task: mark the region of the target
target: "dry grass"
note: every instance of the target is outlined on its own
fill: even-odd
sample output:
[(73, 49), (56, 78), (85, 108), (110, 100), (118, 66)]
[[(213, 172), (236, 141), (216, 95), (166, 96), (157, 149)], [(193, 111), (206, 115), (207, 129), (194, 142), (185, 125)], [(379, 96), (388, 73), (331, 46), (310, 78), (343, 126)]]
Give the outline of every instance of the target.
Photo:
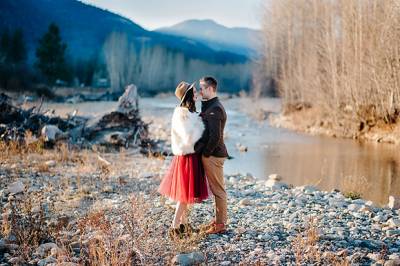
[(293, 250), (295, 255), (296, 265), (302, 265), (307, 264), (320, 265), (325, 264), (330, 265), (343, 266), (350, 265), (346, 258), (347, 253), (343, 252), (340, 256), (332, 252), (323, 252), (318, 244), (320, 239), (320, 236), (318, 230), (318, 225), (316, 219), (310, 219), (304, 231), (299, 233), (293, 241), (292, 244)]
[(79, 220), (79, 228), (81, 232), (81, 240), (90, 236), (87, 242), (82, 244), (82, 248), (81, 255), (82, 263), (92, 265), (147, 265), (160, 263), (173, 255), (170, 244), (163, 229), (150, 213), (150, 203), (140, 196), (133, 196), (128, 207), (114, 213), (108, 213), (103, 210), (92, 213)]
[(43, 163), (43, 162), (39, 164), (37, 168), (37, 171), (43, 173), (51, 172), (50, 171), (50, 170), (49, 166), (45, 163)]
[(54, 240), (58, 233), (63, 228), (58, 224), (49, 224), (49, 215), (45, 210), (40, 195), (32, 194), (24, 194), (17, 197), (13, 197), (2, 211), (3, 215), (2, 228), (1, 232), (6, 239), (10, 236), (16, 237), (14, 243), (18, 245), (15, 256), (16, 254), (26, 262), (32, 259), (35, 251), (39, 244)]
[(44, 141), (42, 138), (38, 138), (34, 137), (30, 131), (26, 131), (25, 134), (25, 139), (23, 142), (15, 141), (0, 141), (0, 151), (1, 149), (0, 158), (3, 160), (8, 160), (12, 157), (22, 158), (22, 157), (33, 153), (42, 155), (44, 152)]
[[(18, 245), (18, 249), (11, 255), (21, 257), (23, 264), (33, 260), (39, 244), (51, 242), (57, 243), (58, 247), (55, 257), (59, 263), (72, 261), (87, 265), (149, 265), (169, 263), (176, 252), (190, 251), (195, 248), (195, 244), (199, 239), (194, 236), (171, 243), (167, 238), (166, 229), (151, 212), (151, 200), (146, 200), (141, 196), (133, 196), (129, 204), (120, 208), (108, 207), (87, 214), (78, 219), (77, 223), (69, 223), (69, 219), (58, 218), (52, 207), (48, 212), (40, 199), (40, 195), (23, 194), (14, 199), (2, 210), (3, 216), (1, 235), (6, 238), (12, 235), (17, 240), (9, 242)], [(78, 228), (80, 236), (80, 249), (78, 258), (71, 247), (72, 240), (66, 240), (64, 232), (75, 232)]]
[(81, 250), (81, 258), (83, 263), (93, 265), (131, 265), (138, 254), (136, 254), (129, 240), (117, 230), (115, 230), (113, 222), (107, 219), (104, 212), (97, 212), (88, 215), (79, 221), (79, 228), (83, 236), (87, 234), (92, 234), (88, 241)]
[(349, 127), (353, 131), (361, 131), (374, 126), (380, 121), (387, 123), (395, 123), (400, 112), (400, 45), (398, 41), (400, 37), (400, 3), (396, 0), (382, 1), (378, 0), (352, 1), (337, 0), (329, 1), (301, 0), (273, 0), (268, 3), (263, 26), (265, 41), (264, 55), (265, 59), (263, 67), (269, 77), (278, 87), (286, 110), (293, 110), (310, 106), (318, 107), (320, 116), (331, 119), (334, 127)]
[(70, 161), (73, 156), (73, 154), (70, 154), (71, 152), (69, 148), (68, 149), (68, 144), (64, 143), (59, 144), (61, 145), (57, 145), (56, 149), (57, 153), (56, 153), (57, 155), (56, 160), (59, 162), (64, 163)]

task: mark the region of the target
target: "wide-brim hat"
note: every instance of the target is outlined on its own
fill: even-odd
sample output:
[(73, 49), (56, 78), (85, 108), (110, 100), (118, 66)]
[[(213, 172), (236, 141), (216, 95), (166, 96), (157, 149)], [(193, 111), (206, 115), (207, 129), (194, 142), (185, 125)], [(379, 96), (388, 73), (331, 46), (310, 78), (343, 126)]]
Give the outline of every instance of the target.
[(194, 87), (195, 83), (194, 81), (192, 84), (190, 84), (184, 81), (181, 81), (176, 88), (175, 93), (176, 97), (180, 100), (181, 104), (186, 95), (188, 91)]

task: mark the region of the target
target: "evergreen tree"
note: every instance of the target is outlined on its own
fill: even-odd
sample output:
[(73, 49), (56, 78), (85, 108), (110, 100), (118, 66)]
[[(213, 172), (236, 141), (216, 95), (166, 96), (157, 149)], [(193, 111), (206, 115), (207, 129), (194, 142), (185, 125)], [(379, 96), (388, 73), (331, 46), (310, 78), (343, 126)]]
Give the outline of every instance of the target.
[(57, 25), (52, 22), (49, 26), (48, 30), (39, 41), (39, 46), (37, 47), (36, 54), (37, 59), (36, 66), (47, 79), (50, 84), (54, 84), (57, 79), (67, 80), (69, 75), (65, 58), (65, 52), (67, 48), (66, 44), (62, 42), (59, 29)]
[(8, 61), (9, 52), (10, 46), (10, 37), (9, 30), (7, 29), (5, 29), (2, 34), (1, 36), (0, 43), (0, 63), (7, 63)]
[(10, 62), (16, 65), (23, 64), (25, 63), (27, 53), (22, 31), (21, 29), (17, 29), (14, 33), (12, 38), (10, 42), (11, 46), (10, 44), (8, 51), (8, 55)]
[(0, 87), (12, 90), (16, 90), (26, 86), (30, 81), (29, 72), (26, 65), (26, 58), (27, 52), (23, 36), (23, 33), (21, 29), (18, 29), (11, 33), (7, 28), (1, 33), (0, 44)]

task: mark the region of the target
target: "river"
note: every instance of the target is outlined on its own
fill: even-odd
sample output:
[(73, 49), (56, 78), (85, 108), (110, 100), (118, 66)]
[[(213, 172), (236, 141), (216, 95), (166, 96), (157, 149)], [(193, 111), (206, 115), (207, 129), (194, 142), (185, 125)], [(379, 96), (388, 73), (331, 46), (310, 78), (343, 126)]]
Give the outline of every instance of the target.
[[(237, 98), (229, 99), (225, 98), (223, 102), (227, 108), (228, 120), (225, 132), (226, 142), (229, 154), (234, 158), (225, 162), (225, 174), (248, 173), (257, 178), (267, 178), (270, 174), (277, 173), (283, 177), (283, 182), (296, 186), (305, 185), (315, 185), (321, 189), (326, 190), (338, 189), (344, 192), (356, 192), (361, 194), (364, 199), (371, 200), (380, 205), (386, 204), (390, 195), (400, 196), (400, 155), (398, 146), (390, 144), (374, 143), (361, 143), (354, 140), (306, 135), (270, 126), (267, 120), (257, 121), (243, 111), (247, 108), (253, 108), (258, 103), (248, 99), (244, 100)], [(167, 127), (176, 101), (173, 97), (157, 98), (143, 98), (140, 103), (142, 116), (154, 123)], [(78, 108), (80, 114), (88, 114), (95, 115), (106, 111), (116, 106), (116, 102), (88, 102), (75, 104), (46, 104), (43, 108), (53, 108), (60, 115)], [(271, 106), (271, 112), (279, 112), (279, 99), (265, 98), (257, 102), (262, 101), (264, 105)], [(242, 152), (237, 148), (238, 142), (248, 148), (248, 152)]]

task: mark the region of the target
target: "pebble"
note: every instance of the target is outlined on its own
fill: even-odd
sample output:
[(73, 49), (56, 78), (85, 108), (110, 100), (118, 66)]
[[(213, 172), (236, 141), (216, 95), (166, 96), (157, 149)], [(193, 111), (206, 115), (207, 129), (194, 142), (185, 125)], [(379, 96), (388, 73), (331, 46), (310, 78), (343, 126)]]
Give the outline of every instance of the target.
[(114, 190), (113, 186), (109, 185), (107, 185), (103, 187), (102, 192), (106, 193), (110, 193), (114, 192)]
[(57, 261), (57, 259), (52, 256), (48, 256), (47, 258), (39, 260), (37, 264), (39, 266), (43, 266), (47, 265), (51, 263), (56, 263)]
[(370, 253), (366, 255), (368, 256), (367, 257), (373, 261), (377, 261), (380, 260), (380, 256), (381, 257), (379, 253)]
[(265, 183), (264, 185), (268, 188), (271, 188), (273, 190), (281, 190), (288, 187), (286, 184), (276, 181), (277, 180), (268, 179)]
[(139, 176), (139, 179), (148, 179), (154, 176), (155, 175), (154, 173), (144, 172), (143, 174), (142, 172)]
[(205, 260), (203, 253), (199, 252), (192, 252), (194, 253), (183, 254), (179, 254), (174, 257), (172, 261), (172, 264), (175, 265), (180, 265), (184, 266), (195, 265), (203, 263)]
[(50, 243), (45, 243), (40, 245), (37, 249), (37, 252), (40, 254), (44, 254), (50, 251), (54, 248), (56, 249), (58, 248), (57, 244), (53, 243), (52, 243), (48, 242)]
[(250, 199), (246, 198), (241, 200), (240, 199), (239, 205), (242, 206), (248, 206), (252, 205), (252, 201)]
[(393, 195), (389, 196), (388, 207), (391, 209), (397, 210), (400, 209), (400, 197), (392, 196)]
[(46, 166), (51, 167), (55, 167), (56, 165), (56, 161), (52, 160), (48, 160), (50, 161), (46, 161), (45, 164)]
[(353, 212), (355, 212), (360, 211), (363, 206), (359, 204), (350, 204), (349, 206), (348, 204), (348, 208), (347, 206), (348, 210), (349, 210)]
[(17, 265), (22, 264), (23, 260), (19, 257), (13, 257), (11, 258), (7, 261), (11, 264), (13, 264)]
[(400, 264), (400, 259), (390, 259), (386, 261), (384, 265), (385, 266), (399, 266)]
[(390, 227), (400, 227), (400, 219), (398, 218), (392, 218), (387, 221), (387, 222)]
[(15, 194), (21, 193), (24, 192), (25, 188), (25, 186), (21, 181), (18, 181), (14, 182), (10, 184), (9, 184), (7, 189), (8, 193)]
[(397, 235), (400, 235), (400, 230), (387, 230), (386, 233), (387, 236), (389, 237)]
[(276, 174), (272, 174), (268, 176), (268, 179), (277, 181), (281, 181), (282, 179), (282, 177), (280, 175)]

